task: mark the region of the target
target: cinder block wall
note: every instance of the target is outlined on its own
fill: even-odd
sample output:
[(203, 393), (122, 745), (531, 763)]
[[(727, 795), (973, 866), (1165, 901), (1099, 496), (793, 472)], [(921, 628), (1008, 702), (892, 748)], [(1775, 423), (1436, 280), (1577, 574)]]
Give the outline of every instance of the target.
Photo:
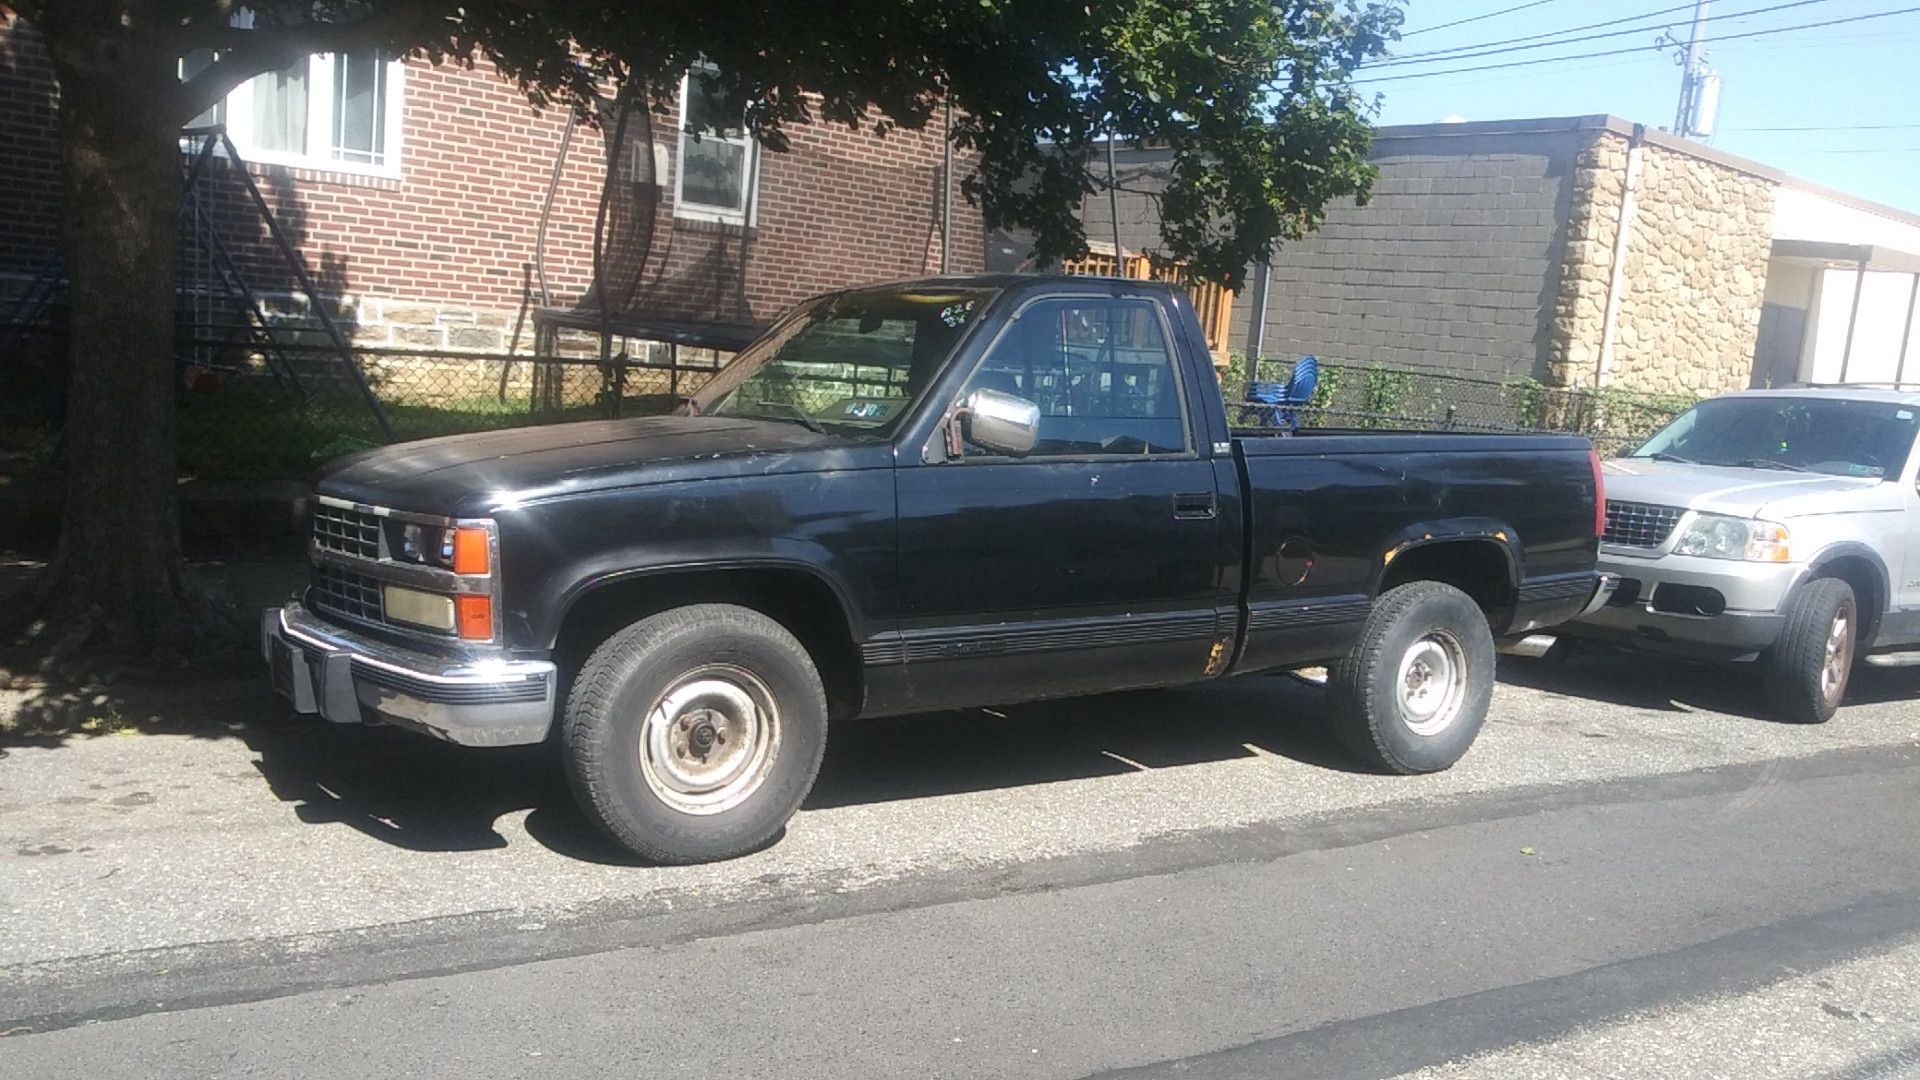
[[(1263, 354), (1286, 360), (1308, 353), (1335, 364), (1422, 369), (1501, 379), (1531, 376), (1557, 385), (1592, 386), (1597, 380), (1631, 127), (1614, 118), (1601, 116), (1387, 129), (1377, 132), (1372, 160), (1380, 172), (1368, 204), (1331, 206), (1321, 230), (1274, 252)], [(1645, 164), (1626, 252), (1609, 385), (1649, 392), (1712, 393), (1746, 386), (1750, 377), (1769, 264), (1773, 196), (1780, 174), (1701, 145), (1654, 132), (1645, 133)], [(1136, 151), (1120, 155), (1122, 244), (1150, 252), (1161, 246), (1152, 193), (1165, 185), (1165, 152)], [(1112, 217), (1104, 191), (1088, 197), (1082, 209), (1090, 240), (1110, 242)], [(1251, 285), (1236, 299), (1233, 343), (1244, 349), (1256, 297)]]
[[(1275, 250), (1267, 310), (1264, 355), (1288, 360), (1308, 353), (1335, 364), (1442, 369), (1453, 373), (1498, 378), (1542, 374), (1574, 164), (1585, 136), (1563, 120), (1547, 130), (1487, 133), (1478, 125), (1439, 135), (1429, 126), (1410, 138), (1385, 128), (1376, 139), (1373, 161), (1380, 171), (1367, 205), (1330, 205), (1321, 230)], [(1164, 185), (1163, 154), (1136, 152), (1120, 155), (1122, 243), (1150, 252), (1160, 247), (1156, 205), (1145, 193)], [(1087, 198), (1084, 215), (1090, 240), (1109, 241), (1111, 216), (1104, 193)], [(1250, 271), (1248, 287), (1236, 297), (1232, 342), (1243, 349), (1255, 300)]]

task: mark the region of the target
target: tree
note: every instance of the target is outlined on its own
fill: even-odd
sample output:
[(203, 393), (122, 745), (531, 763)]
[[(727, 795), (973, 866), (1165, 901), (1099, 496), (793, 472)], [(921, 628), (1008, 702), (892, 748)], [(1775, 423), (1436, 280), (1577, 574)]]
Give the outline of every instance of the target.
[(718, 90), (770, 151), (785, 147), (784, 128), (806, 121), (919, 129), (949, 100), (956, 109), (956, 143), (978, 152), (976, 172), (961, 185), (991, 225), (1030, 229), (1042, 257), (1084, 251), (1077, 204), (1100, 184), (1093, 151), (1108, 134), (1171, 148), (1171, 181), (1162, 196), (1166, 249), (1204, 275), (1232, 283), (1276, 239), (1296, 238), (1318, 225), (1325, 203), (1369, 188), (1367, 107), (1347, 81), (1358, 63), (1381, 52), (1401, 20), (1397, 0), (862, 0), (808, 5), (772, 0), (264, 0), (0, 0), (46, 41), (59, 86), (58, 122), (63, 174), (60, 247), (72, 283), (67, 485), (59, 549), (31, 592), (29, 611), (69, 644), (97, 628), (120, 650), (140, 650), (179, 632), (191, 602), (182, 580), (175, 486), (172, 267), (181, 179), (177, 131), (244, 81), (312, 54), (373, 47), (459, 64), (485, 56), (535, 102), (604, 116), (607, 87), (639, 85), (657, 106), (698, 58), (718, 65)]

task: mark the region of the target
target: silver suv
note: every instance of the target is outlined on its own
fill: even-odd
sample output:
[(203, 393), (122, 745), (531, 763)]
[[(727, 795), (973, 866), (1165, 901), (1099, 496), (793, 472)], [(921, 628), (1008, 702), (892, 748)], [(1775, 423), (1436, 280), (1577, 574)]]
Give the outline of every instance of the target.
[(1702, 401), (1625, 457), (1605, 463), (1607, 520), (1598, 567), (1620, 580), (1609, 602), (1561, 630), (1572, 639), (1594, 639), (1706, 660), (1759, 661), (1769, 697), (1783, 719), (1824, 723), (1841, 703), (1855, 658), (1920, 643), (1920, 455), (1913, 451), (1920, 428), (1920, 393), (1848, 387), (1740, 392)]

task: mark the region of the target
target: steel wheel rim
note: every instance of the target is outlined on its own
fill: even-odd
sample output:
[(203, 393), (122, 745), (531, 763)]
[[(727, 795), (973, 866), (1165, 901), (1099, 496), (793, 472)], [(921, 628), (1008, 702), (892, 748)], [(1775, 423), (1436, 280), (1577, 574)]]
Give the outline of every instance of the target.
[(765, 782), (780, 745), (782, 723), (772, 693), (757, 675), (734, 665), (716, 664), (699, 667), (675, 680), (647, 712), (640, 736), (641, 772), (650, 790), (666, 804), (686, 814), (718, 814), (741, 804)]
[(1434, 736), (1447, 729), (1459, 718), (1466, 696), (1467, 661), (1464, 648), (1456, 637), (1447, 631), (1436, 629), (1415, 641), (1404, 653), (1398, 666), (1395, 685), (1396, 699), (1403, 723), (1417, 736)]
[(1824, 698), (1829, 702), (1837, 704), (1843, 691), (1851, 661), (1851, 622), (1844, 610), (1834, 616), (1825, 647), (1825, 654), (1821, 671), (1821, 687)]

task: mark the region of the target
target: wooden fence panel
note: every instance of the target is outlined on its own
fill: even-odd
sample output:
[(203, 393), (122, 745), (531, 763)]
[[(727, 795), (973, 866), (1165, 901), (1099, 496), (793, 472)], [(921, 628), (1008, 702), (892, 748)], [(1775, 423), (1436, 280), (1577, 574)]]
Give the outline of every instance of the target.
[(1117, 258), (1110, 253), (1096, 251), (1064, 262), (1063, 269), (1069, 274), (1170, 282), (1183, 286), (1190, 294), (1216, 365), (1224, 367), (1228, 362), (1229, 340), (1234, 292), (1217, 284), (1192, 280), (1182, 263), (1158, 260), (1144, 254), (1127, 254)]

